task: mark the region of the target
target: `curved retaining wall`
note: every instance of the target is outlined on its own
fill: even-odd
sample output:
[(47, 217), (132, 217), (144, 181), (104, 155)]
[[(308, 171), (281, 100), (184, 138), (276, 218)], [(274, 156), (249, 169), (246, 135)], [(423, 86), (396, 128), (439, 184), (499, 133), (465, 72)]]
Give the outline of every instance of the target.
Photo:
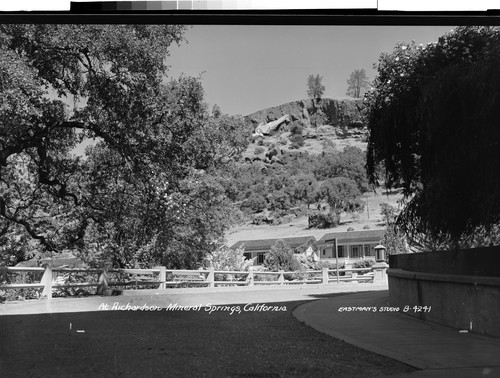
[(430, 312), (421, 312), (407, 311), (407, 315), (449, 326), (462, 330), (467, 330), (477, 333), (500, 337), (500, 246), (456, 251), (449, 251), (390, 256), (390, 267), (387, 271), (391, 306), (403, 308), (407, 305), (411, 307), (416, 306), (431, 306)]

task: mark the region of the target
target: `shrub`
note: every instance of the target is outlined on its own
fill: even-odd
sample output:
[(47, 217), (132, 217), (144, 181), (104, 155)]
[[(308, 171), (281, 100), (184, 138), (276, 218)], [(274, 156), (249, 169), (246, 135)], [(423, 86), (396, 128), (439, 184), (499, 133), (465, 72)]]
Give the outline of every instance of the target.
[[(212, 267), (216, 270), (227, 271), (247, 271), (254, 261), (246, 259), (244, 255), (244, 245), (234, 250), (230, 249), (225, 245), (221, 245), (218, 249), (207, 256), (202, 264), (206, 267)], [(218, 275), (219, 279), (235, 281), (234, 275), (226, 274)]]
[(295, 149), (297, 149), (303, 146), (304, 144), (304, 140), (301, 134), (292, 134), (289, 138), (289, 139), (292, 143), (290, 148)]
[(353, 231), (356, 230), (352, 227), (350, 227), (346, 230), (349, 231)]
[(309, 214), (308, 220), (308, 224), (309, 228), (330, 228), (338, 226), (340, 222), (340, 217), (337, 213), (333, 212), (324, 213), (322, 212), (313, 212)]
[(264, 261), (264, 266), (266, 270), (273, 271), (277, 271), (281, 270), (288, 271), (296, 271), (300, 269), (300, 265), (295, 256), (293, 251), (284, 241), (280, 239), (275, 242), (268, 253), (266, 253)]
[(294, 124), (290, 130), (292, 134), (294, 134), (301, 135), (303, 131), (303, 127), (301, 125), (297, 124), (295, 126)]
[(267, 208), (267, 203), (265, 199), (262, 195), (254, 193), (242, 203), (242, 207), (251, 209), (254, 212), (259, 212)]
[(330, 139), (325, 138), (325, 139), (322, 140), (321, 143), (324, 150), (331, 150), (335, 149), (336, 146), (334, 142)]
[(353, 268), (357, 269), (362, 268), (370, 268), (370, 269), (369, 269), (365, 271), (359, 271), (358, 274), (365, 274), (371, 271), (371, 269), (371, 268), (376, 261), (370, 260), (362, 260), (358, 261), (353, 264)]
[[(316, 269), (320, 269), (327, 268), (330, 270), (335, 270), (336, 268), (336, 262), (324, 261), (318, 261)], [(329, 272), (329, 277), (336, 277), (336, 273), (335, 271), (333, 272)], [(345, 264), (339, 264), (339, 269), (345, 269)], [(339, 272), (339, 276), (345, 276), (345, 272)]]
[(366, 225), (362, 228), (365, 230), (366, 230), (370, 229), (370, 226), (368, 225)]
[(257, 155), (261, 154), (266, 151), (265, 150), (265, 149), (259, 145), (259, 146), (255, 148), (254, 154)]
[(252, 219), (252, 224), (259, 225), (260, 225), (266, 222), (267, 221), (267, 217), (265, 215), (261, 214), (256, 214)]

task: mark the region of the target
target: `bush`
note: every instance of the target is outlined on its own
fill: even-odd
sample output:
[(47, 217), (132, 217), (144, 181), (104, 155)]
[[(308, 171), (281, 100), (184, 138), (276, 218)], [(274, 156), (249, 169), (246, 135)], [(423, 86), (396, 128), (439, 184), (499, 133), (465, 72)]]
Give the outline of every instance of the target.
[(318, 229), (327, 228), (332, 228), (338, 226), (340, 222), (340, 217), (337, 213), (331, 212), (326, 213), (318, 212), (313, 212), (309, 214), (308, 220), (308, 224), (309, 228), (320, 228)]
[(251, 209), (253, 213), (259, 212), (267, 208), (267, 203), (265, 199), (262, 195), (254, 193), (242, 203), (242, 208), (247, 208)]
[(280, 239), (275, 242), (268, 253), (266, 253), (263, 266), (267, 269), (265, 270), (273, 271), (277, 271), (281, 270), (286, 271), (295, 271), (300, 270), (300, 265), (295, 256), (293, 251), (284, 241)]
[(346, 230), (349, 231), (353, 231), (356, 230), (352, 227), (350, 227)]
[[(326, 268), (330, 270), (335, 270), (336, 268), (336, 264), (335, 262), (325, 261), (318, 261), (316, 269), (321, 269)], [(329, 272), (329, 277), (331, 278), (335, 278), (336, 277), (336, 273), (335, 271), (333, 272)], [(341, 269), (345, 269), (345, 264), (341, 263), (343, 264), (339, 264), (339, 270)], [(339, 272), (339, 276), (345, 276), (345, 272)]]
[(295, 149), (297, 149), (303, 146), (304, 144), (304, 140), (301, 134), (292, 134), (289, 138), (289, 139), (292, 143), (290, 148)]
[[(234, 250), (230, 249), (225, 245), (221, 245), (219, 248), (210, 254), (209, 253), (202, 264), (206, 267), (212, 267), (216, 270), (227, 271), (247, 271), (252, 264), (253, 264), (253, 260), (248, 260), (244, 255), (245, 251), (244, 246), (242, 246)], [(229, 276), (228, 274), (223, 276)]]
[(303, 129), (303, 127), (301, 125), (297, 124), (293, 126), (292, 127), (290, 130), (291, 133), (294, 134), (298, 135), (302, 135)]
[(265, 215), (261, 214), (256, 214), (252, 219), (252, 224), (256, 225), (260, 225), (265, 223), (267, 222), (267, 218)]
[(263, 154), (261, 153), (265, 152), (265, 150), (263, 146), (262, 148), (259, 144), (259, 146), (255, 148), (254, 154), (256, 155)]
[(362, 260), (358, 261), (353, 264), (353, 268), (357, 269), (362, 268), (370, 268), (370, 269), (369, 269), (365, 271), (359, 271), (358, 274), (365, 274), (371, 271), (371, 269), (371, 268), (376, 261), (370, 260)]
[(325, 138), (325, 139), (322, 140), (321, 143), (324, 150), (331, 150), (335, 149), (336, 146), (334, 142), (330, 139)]

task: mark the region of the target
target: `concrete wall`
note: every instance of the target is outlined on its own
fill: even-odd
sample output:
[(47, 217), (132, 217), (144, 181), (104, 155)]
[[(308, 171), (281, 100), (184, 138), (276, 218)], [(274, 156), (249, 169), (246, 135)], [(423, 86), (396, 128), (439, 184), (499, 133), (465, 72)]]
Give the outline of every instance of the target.
[[(406, 314), (420, 319), (434, 322), (452, 327), (461, 330), (467, 330), (477, 333), (500, 337), (500, 266), (498, 262), (500, 255), (500, 247), (491, 247), (457, 251), (450, 251), (390, 256), (390, 268), (387, 272), (389, 281), (390, 305), (402, 308), (408, 305), (410, 309)], [(430, 311), (415, 312), (413, 306), (430, 306)]]
[(390, 268), (397, 268), (409, 271), (445, 274), (482, 276), (500, 277), (500, 245), (493, 247), (489, 247), (459, 250), (460, 251), (444, 251), (408, 254), (393, 255), (389, 257), (389, 262)]

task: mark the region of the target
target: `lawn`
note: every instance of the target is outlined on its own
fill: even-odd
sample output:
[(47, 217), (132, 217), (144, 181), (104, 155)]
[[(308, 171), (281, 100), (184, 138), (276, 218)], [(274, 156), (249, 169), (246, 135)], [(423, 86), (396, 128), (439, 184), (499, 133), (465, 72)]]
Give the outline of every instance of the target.
[(296, 301), (276, 304), (288, 308), (283, 312), (244, 312), (231, 314), (227, 311), (217, 311), (210, 314), (205, 311), (176, 312), (172, 311), (145, 312), (135, 311), (111, 311), (33, 315), (0, 316), (0, 376), (8, 377), (19, 376), (25, 377), (122, 376), (146, 377), (153, 376), (182, 377), (333, 377), (355, 377), (389, 375), (414, 370), (408, 366), (391, 359), (358, 348), (316, 331), (302, 324), (292, 316), (293, 309), (305, 301)]

